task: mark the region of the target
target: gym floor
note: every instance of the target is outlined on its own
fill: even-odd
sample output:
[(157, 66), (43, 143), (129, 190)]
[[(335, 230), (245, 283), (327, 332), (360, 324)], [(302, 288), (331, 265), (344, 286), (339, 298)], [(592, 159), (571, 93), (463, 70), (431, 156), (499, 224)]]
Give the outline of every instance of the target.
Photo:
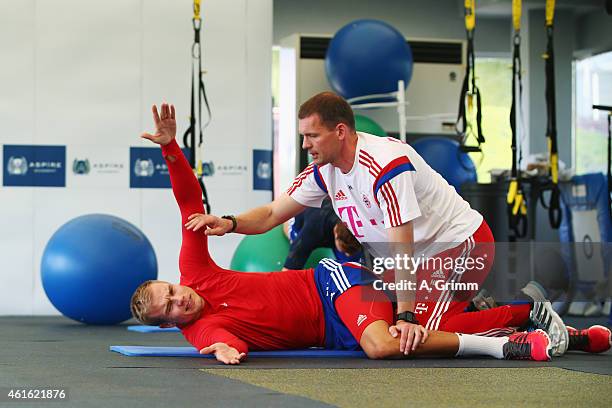
[[(0, 388), (4, 392), (11, 388), (58, 388), (67, 390), (68, 400), (50, 406), (106, 407), (225, 406), (288, 406), (303, 407), (326, 406), (406, 406), (414, 403), (421, 407), (436, 406), (571, 406), (612, 407), (612, 351), (599, 355), (569, 353), (548, 363), (487, 359), (427, 359), (392, 361), (373, 361), (365, 359), (251, 359), (239, 366), (227, 367), (209, 359), (128, 357), (109, 351), (110, 345), (188, 346), (179, 333), (139, 333), (125, 330), (129, 322), (114, 326), (86, 326), (61, 317), (0, 317), (2, 335), (0, 339)], [(569, 319), (566, 323), (581, 327), (606, 323), (606, 319)], [(42, 406), (35, 402), (7, 402), (6, 396), (0, 396), (0, 406)]]

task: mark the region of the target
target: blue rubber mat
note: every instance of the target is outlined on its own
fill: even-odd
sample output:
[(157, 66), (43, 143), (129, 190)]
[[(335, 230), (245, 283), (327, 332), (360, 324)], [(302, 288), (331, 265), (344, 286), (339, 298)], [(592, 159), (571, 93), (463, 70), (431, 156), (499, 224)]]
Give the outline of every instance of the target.
[[(249, 353), (249, 357), (254, 358), (258, 357), (261, 358), (366, 358), (364, 351), (335, 350), (315, 349), (300, 349), (298, 350), (255, 351)], [(201, 354), (193, 347), (161, 347), (139, 346), (110, 346), (110, 350), (128, 356), (153, 357), (188, 357), (215, 358), (212, 354), (205, 355)]]
[(136, 325), (129, 325), (131, 326), (127, 326), (127, 330), (137, 332), (145, 333), (166, 332), (180, 332), (180, 330), (176, 327), (166, 328), (162, 328), (158, 326)]

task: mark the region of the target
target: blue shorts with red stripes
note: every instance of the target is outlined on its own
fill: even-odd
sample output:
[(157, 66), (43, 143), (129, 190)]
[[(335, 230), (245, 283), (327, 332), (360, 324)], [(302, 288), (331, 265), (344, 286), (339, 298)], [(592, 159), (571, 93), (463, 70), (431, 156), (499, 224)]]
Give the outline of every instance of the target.
[(323, 258), (314, 270), (314, 278), (323, 307), (325, 319), (325, 347), (328, 349), (334, 349), (355, 350), (360, 348), (359, 344), (339, 316), (335, 307), (335, 301), (346, 291), (353, 286), (358, 285), (371, 285), (375, 279), (369, 271), (358, 264), (352, 263), (347, 263), (341, 264), (329, 258)]

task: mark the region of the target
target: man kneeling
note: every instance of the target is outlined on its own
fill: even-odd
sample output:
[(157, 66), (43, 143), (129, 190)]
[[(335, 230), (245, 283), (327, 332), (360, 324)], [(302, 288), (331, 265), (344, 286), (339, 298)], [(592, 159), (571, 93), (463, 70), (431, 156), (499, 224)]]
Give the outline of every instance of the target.
[(188, 163), (175, 140), (176, 127), (174, 106), (162, 104), (160, 113), (154, 105), (153, 110), (156, 133), (141, 136), (160, 145), (169, 170), (173, 191), (181, 212), (182, 224), (182, 243), (179, 260), (180, 284), (158, 281), (147, 281), (134, 292), (131, 305), (133, 315), (143, 324), (179, 327), (187, 340), (203, 354), (214, 353), (217, 359), (227, 364), (237, 364), (245, 358), (249, 350), (297, 349), (311, 347), (323, 347), (331, 349), (363, 349), (370, 359), (401, 358), (410, 355), (462, 356), (467, 355), (487, 355), (495, 358), (549, 360), (551, 353), (550, 338), (541, 329), (530, 333), (516, 333), (508, 337), (491, 338), (434, 331), (413, 342), (414, 347), (401, 353), (400, 340), (389, 333), (389, 326), (393, 324), (393, 307), (383, 292), (376, 291), (370, 287), (371, 277), (360, 265), (351, 263), (340, 264), (328, 259), (322, 260), (315, 269), (265, 273), (244, 273), (220, 268), (210, 257), (205, 232), (186, 229), (190, 215), (203, 212), (200, 187)]

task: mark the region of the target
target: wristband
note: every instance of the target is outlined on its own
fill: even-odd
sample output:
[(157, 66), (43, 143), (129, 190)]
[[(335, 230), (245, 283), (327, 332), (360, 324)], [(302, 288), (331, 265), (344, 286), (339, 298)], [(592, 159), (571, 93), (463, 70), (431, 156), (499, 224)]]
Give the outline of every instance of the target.
[(225, 215), (221, 217), (223, 219), (227, 219), (232, 221), (232, 227), (230, 231), (229, 231), (230, 233), (234, 232), (237, 226), (237, 221), (235, 216), (231, 215)]
[(419, 324), (417, 319), (416, 318), (414, 313), (409, 311), (405, 311), (405, 312), (398, 313), (396, 317), (396, 321), (401, 320), (414, 324)]

